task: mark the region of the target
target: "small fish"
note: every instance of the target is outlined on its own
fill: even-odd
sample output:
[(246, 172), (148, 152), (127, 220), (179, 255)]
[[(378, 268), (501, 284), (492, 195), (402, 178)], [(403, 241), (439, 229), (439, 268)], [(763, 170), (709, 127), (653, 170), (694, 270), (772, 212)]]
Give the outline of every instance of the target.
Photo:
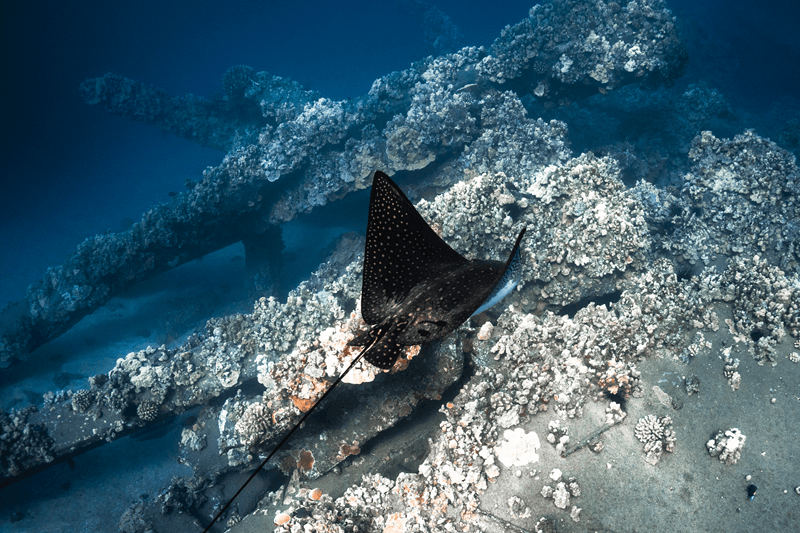
[(456, 92), (475, 92), (479, 90), (479, 85), (476, 83), (472, 83), (465, 85), (457, 90)]
[(757, 491), (757, 487), (755, 485), (751, 484), (750, 483), (747, 488), (748, 499), (752, 501), (755, 497)]

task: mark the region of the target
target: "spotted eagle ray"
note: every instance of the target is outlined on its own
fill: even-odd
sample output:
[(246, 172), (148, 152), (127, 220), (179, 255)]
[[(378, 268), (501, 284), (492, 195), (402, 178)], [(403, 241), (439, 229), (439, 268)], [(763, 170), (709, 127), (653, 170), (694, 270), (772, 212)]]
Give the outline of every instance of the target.
[(356, 336), (348, 345), (365, 347), (354, 360), (293, 427), (214, 518), (203, 533), (207, 533), (242, 491), (332, 390), (362, 358), (380, 369), (390, 369), (406, 347), (434, 342), (454, 331), (469, 318), (490, 308), (514, 289), (520, 280), (522, 263), (519, 247), (526, 230), (522, 229), (506, 262), (487, 260), (467, 260), (443, 241), (425, 221), (399, 187), (384, 172), (376, 171), (371, 191), (362, 278), (361, 309), (362, 318), (371, 329)]

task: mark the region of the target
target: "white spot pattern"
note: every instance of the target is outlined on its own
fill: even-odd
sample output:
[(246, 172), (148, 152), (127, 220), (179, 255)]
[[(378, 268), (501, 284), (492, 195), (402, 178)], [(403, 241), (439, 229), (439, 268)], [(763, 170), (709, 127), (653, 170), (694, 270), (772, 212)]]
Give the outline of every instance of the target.
[(522, 233), (507, 263), (496, 261), (468, 261), (449, 246), (430, 228), (405, 195), (385, 173), (376, 171), (371, 192), (362, 283), (361, 308), (364, 321), (374, 327), (369, 334), (376, 340), (363, 356), (367, 361), (380, 368), (391, 368), (402, 352), (403, 346), (418, 345), (439, 339), (453, 331), (471, 315), (489, 296), (504, 274), (518, 248)]

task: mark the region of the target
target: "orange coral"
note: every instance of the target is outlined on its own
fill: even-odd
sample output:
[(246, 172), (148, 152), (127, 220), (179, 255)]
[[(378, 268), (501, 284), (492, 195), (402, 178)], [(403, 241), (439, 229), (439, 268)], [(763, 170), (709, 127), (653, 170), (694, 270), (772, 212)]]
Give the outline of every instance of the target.
[(405, 529), (406, 519), (402, 517), (400, 513), (395, 513), (389, 516), (387, 520), (384, 528), (382, 533), (400, 533)]
[(343, 459), (351, 455), (358, 455), (362, 451), (355, 440), (352, 446), (346, 444), (342, 444), (340, 448), (339, 459)]
[(313, 467), (315, 462), (315, 458), (311, 452), (307, 450), (302, 450), (300, 453), (300, 457), (297, 463), (298, 469), (306, 471), (310, 471)]
[(602, 377), (598, 381), (598, 385), (612, 394), (622, 394), (626, 397), (629, 397), (631, 386), (631, 381), (629, 376), (625, 375), (619, 376), (613, 374)]
[(290, 399), (298, 409), (302, 412), (306, 412), (312, 408), (316, 400), (312, 399), (302, 399), (298, 397), (294, 396), (289, 396)]
[(290, 395), (289, 398), (301, 412), (306, 412), (311, 409), (318, 399), (327, 389), (328, 385), (327, 381), (315, 379), (305, 374), (301, 374), (295, 381), (298, 389), (302, 389), (302, 382), (307, 381), (312, 385), (313, 389), (309, 394), (310, 398), (302, 398), (297, 395)]

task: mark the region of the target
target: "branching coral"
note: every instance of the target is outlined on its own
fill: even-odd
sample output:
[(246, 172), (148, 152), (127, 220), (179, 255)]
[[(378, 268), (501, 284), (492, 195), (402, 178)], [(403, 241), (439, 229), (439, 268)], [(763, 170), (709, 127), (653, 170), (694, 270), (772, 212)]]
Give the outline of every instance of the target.
[(657, 417), (653, 415), (647, 415), (638, 421), (635, 430), (635, 435), (640, 442), (644, 444), (644, 450), (646, 454), (645, 461), (654, 466), (660, 459), (663, 451), (671, 452), (674, 451), (676, 444), (676, 437), (675, 433), (672, 429), (672, 419), (668, 416)]

